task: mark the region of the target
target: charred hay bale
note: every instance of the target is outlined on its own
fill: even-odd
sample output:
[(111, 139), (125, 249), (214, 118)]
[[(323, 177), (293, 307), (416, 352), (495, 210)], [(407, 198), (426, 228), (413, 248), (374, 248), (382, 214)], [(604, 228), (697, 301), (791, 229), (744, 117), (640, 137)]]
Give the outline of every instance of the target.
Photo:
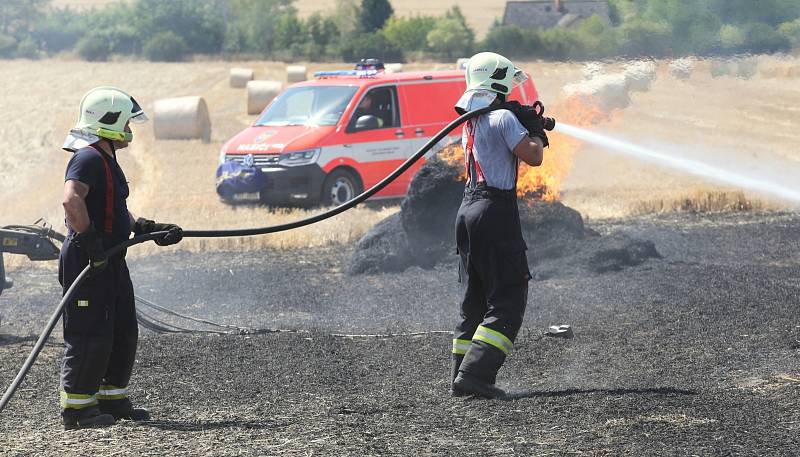
[(619, 271), (627, 267), (637, 266), (652, 258), (660, 258), (662, 257), (656, 249), (655, 245), (652, 241), (633, 238), (622, 235), (603, 237), (603, 247), (593, 252), (587, 262), (587, 266), (590, 271), (597, 273), (604, 273), (608, 272)]
[[(359, 242), (346, 270), (350, 275), (402, 271), (411, 266), (430, 268), (447, 259), (454, 260), (454, 222), (463, 193), (464, 185), (459, 168), (435, 157), (427, 162), (413, 179), (406, 197), (401, 204), (401, 212), (386, 219), (375, 226)], [(633, 240), (628, 237), (603, 237), (585, 226), (581, 214), (559, 202), (532, 201), (521, 199), (519, 204), (522, 232), (531, 252), (529, 258), (536, 266), (536, 277), (540, 279), (573, 274), (602, 273), (637, 265), (652, 257), (659, 257), (652, 242)]]
[(536, 246), (546, 245), (556, 241), (582, 239), (586, 236), (587, 229), (585, 227), (580, 213), (558, 201), (548, 202), (538, 200), (531, 202), (520, 202), (520, 222), (527, 242)]
[(406, 234), (401, 221), (400, 213), (396, 213), (379, 222), (360, 239), (353, 254), (346, 267), (346, 273), (350, 275), (371, 274), (402, 271), (415, 264), (415, 260), (411, 253)]
[(464, 181), (458, 168), (436, 157), (428, 161), (412, 179), (408, 192), (401, 205), (402, 224), (408, 236), (409, 246), (419, 259), (418, 264), (423, 267), (431, 267), (445, 256), (453, 251), (454, 241), (454, 222), (464, 190)]
[(528, 259), (532, 262), (531, 271), (535, 280), (544, 280), (559, 277), (587, 276), (585, 275), (611, 273), (638, 266), (650, 259), (658, 259), (662, 258), (652, 241), (634, 238), (622, 233), (614, 233), (603, 236), (592, 236), (583, 240), (563, 241), (554, 241), (529, 245), (531, 254)]

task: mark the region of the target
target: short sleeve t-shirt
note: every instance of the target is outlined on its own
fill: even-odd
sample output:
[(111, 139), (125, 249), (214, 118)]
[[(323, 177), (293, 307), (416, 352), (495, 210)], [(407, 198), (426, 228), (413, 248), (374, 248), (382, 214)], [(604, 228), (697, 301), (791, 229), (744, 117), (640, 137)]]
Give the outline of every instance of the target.
[[(499, 109), (490, 112), (475, 119), (475, 129), (473, 147), (473, 152), (480, 166), (487, 185), (498, 189), (509, 190), (515, 188), (518, 162), (512, 151), (522, 139), (528, 137), (528, 131), (510, 110)], [(463, 128), (462, 143), (466, 151), (468, 137), (467, 128)]]
[[(129, 194), (129, 189), (124, 173), (115, 159), (108, 156), (91, 147), (86, 147), (75, 152), (68, 163), (65, 175), (65, 182), (71, 180), (79, 181), (89, 186), (89, 191), (86, 197), (85, 201), (91, 222), (97, 231), (104, 234), (104, 246), (109, 248), (130, 238), (131, 226), (126, 200)], [(108, 210), (107, 203), (108, 196), (113, 203), (111, 207), (111, 233), (107, 233), (106, 215)], [(107, 176), (110, 172), (111, 179), (111, 188), (107, 188)], [(106, 167), (108, 163), (108, 173)]]

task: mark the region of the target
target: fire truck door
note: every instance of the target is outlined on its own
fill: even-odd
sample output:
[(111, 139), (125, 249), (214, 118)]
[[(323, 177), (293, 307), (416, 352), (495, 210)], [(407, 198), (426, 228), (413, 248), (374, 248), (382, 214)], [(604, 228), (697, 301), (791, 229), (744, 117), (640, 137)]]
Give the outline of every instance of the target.
[[(406, 138), (406, 133), (401, 127), (399, 106), (396, 87), (392, 85), (373, 88), (363, 94), (346, 127), (347, 143), (351, 150), (350, 155), (359, 165), (359, 171), (365, 188), (369, 188), (391, 173), (410, 155), (409, 150), (413, 148), (413, 143)], [(410, 179), (407, 172), (375, 196), (387, 197), (404, 195)]]

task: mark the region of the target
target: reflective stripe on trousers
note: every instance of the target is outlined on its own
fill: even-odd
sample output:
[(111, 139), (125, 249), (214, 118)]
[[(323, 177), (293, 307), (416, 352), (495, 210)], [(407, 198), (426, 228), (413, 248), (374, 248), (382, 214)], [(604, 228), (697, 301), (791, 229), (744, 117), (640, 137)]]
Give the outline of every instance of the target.
[(60, 403), (62, 408), (67, 409), (82, 409), (87, 407), (96, 406), (98, 402), (95, 396), (96, 395), (68, 393), (62, 390), (60, 393)]
[(127, 397), (127, 388), (118, 387), (113, 385), (101, 385), (99, 390), (96, 396), (98, 400), (113, 400), (122, 399)]
[(500, 350), (507, 355), (513, 347), (513, 342), (508, 337), (497, 331), (482, 325), (480, 325), (472, 339), (475, 341), (482, 341)]
[(465, 355), (471, 344), (471, 340), (461, 339), (453, 339), (453, 346), (452, 353), (458, 355)]

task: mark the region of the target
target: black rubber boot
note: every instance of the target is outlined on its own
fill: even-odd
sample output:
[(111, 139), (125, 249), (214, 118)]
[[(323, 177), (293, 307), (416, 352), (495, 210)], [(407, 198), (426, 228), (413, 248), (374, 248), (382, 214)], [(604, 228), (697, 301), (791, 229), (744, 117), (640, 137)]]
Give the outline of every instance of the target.
[(502, 398), (506, 395), (505, 391), (486, 381), (473, 376), (468, 373), (460, 372), (453, 384), (453, 390), (458, 390), (461, 394), (461, 396), (473, 395), (488, 399)]
[(457, 387), (453, 383), (458, 375), (461, 364), (464, 358), (464, 354), (452, 354), (451, 378), (450, 376), (451, 385), (450, 394), (454, 397), (461, 397), (467, 395), (467, 394), (463, 392)]
[(506, 358), (505, 353), (494, 347), (482, 341), (473, 341), (461, 364), (459, 373), (452, 385), (465, 395), (475, 395), (486, 398), (497, 398), (505, 395), (504, 391), (495, 386), (496, 375)]
[(99, 409), (104, 413), (112, 415), (117, 420), (145, 421), (150, 420), (150, 414), (146, 409), (140, 408), (134, 408), (131, 402), (127, 397), (122, 399), (108, 400), (99, 400), (98, 403)]
[(62, 418), (62, 422), (65, 430), (72, 430), (90, 428), (97, 428), (108, 427), (115, 424), (115, 419), (113, 415), (103, 413), (95, 406), (79, 409), (75, 409), (69, 408), (63, 409), (61, 414)]

